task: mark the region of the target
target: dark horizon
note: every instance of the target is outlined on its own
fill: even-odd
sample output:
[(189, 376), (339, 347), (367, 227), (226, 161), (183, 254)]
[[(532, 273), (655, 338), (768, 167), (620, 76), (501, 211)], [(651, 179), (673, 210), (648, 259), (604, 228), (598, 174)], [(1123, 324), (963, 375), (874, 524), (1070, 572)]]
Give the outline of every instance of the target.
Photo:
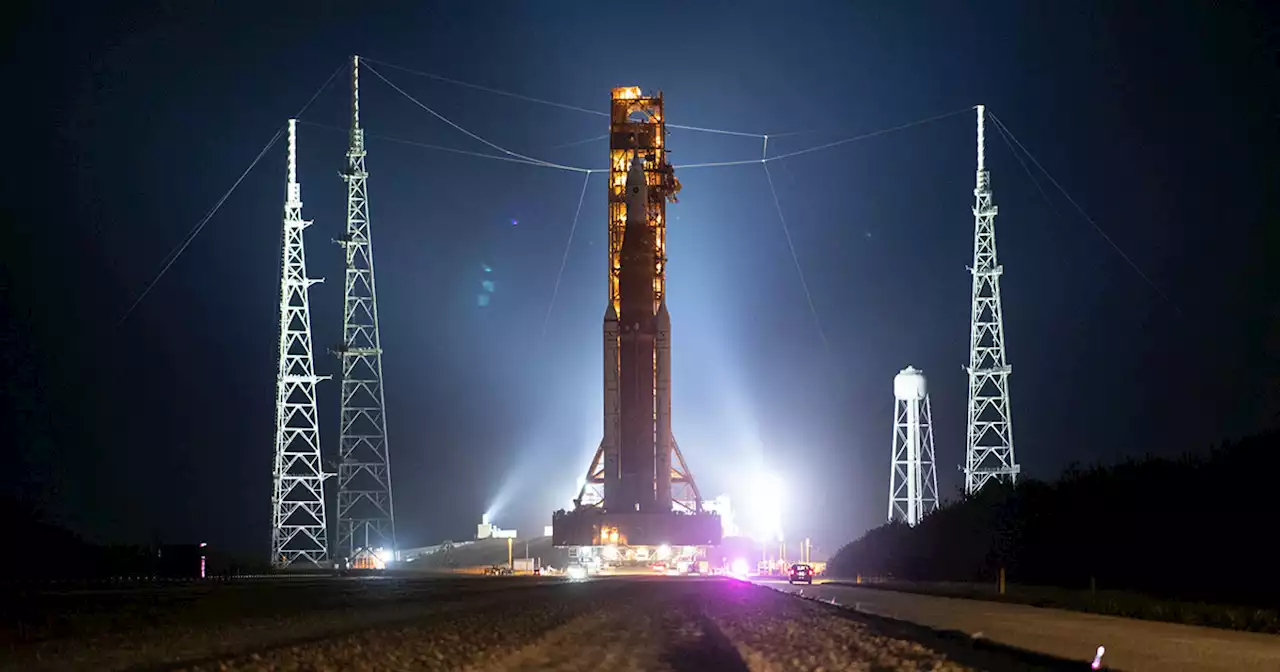
[[(989, 5), (982, 13), (939, 2), (927, 11), (800, 2), (781, 13), (764, 3), (671, 6), (655, 45), (627, 52), (614, 30), (630, 11), (507, 3), (448, 9), (442, 2), (359, 10), (337, 3), (278, 6), (153, 5), (126, 13), (102, 7), (63, 15), (34, 3), (8, 44), (27, 104), (17, 108), (16, 180), (7, 181), (11, 241), (3, 262), (5, 424), (17, 450), (4, 489), (94, 542), (202, 541), (243, 554), (268, 553), (283, 142), (271, 150), (123, 324), (115, 325), (182, 239), (274, 133), (351, 54), (541, 99), (604, 111), (614, 85), (664, 91), (670, 123), (771, 135), (772, 156), (985, 103), (1113, 242), (1109, 243), (1049, 182), (1033, 183), (1002, 137), (988, 128), (987, 154), (995, 193), (1016, 454), (1026, 476), (1051, 481), (1066, 465), (1202, 451), (1219, 442), (1275, 428), (1280, 417), (1280, 302), (1270, 253), (1278, 248), (1276, 20), (1261, 7)], [(771, 173), (822, 332), (816, 327), (762, 169), (752, 165), (676, 171), (685, 188), (668, 210), (675, 434), (705, 497), (749, 495), (746, 477), (760, 455), (789, 485), (783, 528), (832, 551), (885, 519), (893, 374), (911, 364), (930, 377), (941, 495), (955, 497), (963, 464), (974, 157), (972, 112), (778, 162)], [(600, 436), (600, 317), (604, 309), (604, 181), (592, 176), (545, 335), (541, 336), (583, 176), (389, 143), (378, 136), (488, 152), (370, 76), (361, 80), (399, 546), (469, 538), (481, 513), (496, 506), (501, 526), (540, 530), (570, 499)], [(340, 338), (342, 217), (347, 85), (342, 73), (302, 116), (299, 167), (310, 266), (312, 323), (318, 372), (339, 373), (327, 349)], [(602, 119), (374, 66), (392, 82), (475, 134), (526, 155), (593, 169), (607, 162)], [(672, 130), (668, 140), (676, 165), (758, 158), (759, 139)], [(321, 448), (337, 455), (338, 382), (320, 383)]]

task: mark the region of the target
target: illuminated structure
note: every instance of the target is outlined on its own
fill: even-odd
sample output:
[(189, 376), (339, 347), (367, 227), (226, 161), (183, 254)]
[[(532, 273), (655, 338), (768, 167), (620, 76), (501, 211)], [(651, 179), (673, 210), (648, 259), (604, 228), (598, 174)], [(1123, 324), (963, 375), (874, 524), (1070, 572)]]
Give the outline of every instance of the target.
[(927, 391), (926, 379), (921, 371), (909, 366), (894, 377), (895, 416), (889, 496), (888, 520), (905, 522), (912, 526), (937, 508), (938, 502), (930, 403)]
[(296, 119), (288, 122), (287, 184), (283, 219), (279, 349), (277, 378), (273, 508), (272, 566), (282, 568), (298, 563), (322, 564), (328, 559), (327, 527), (323, 483), (328, 474), (322, 472), (316, 399), (316, 383), (325, 378), (315, 375), (308, 294), (310, 285), (321, 281), (307, 278), (303, 231), (312, 223), (301, 218), (302, 205), (296, 167)]
[(999, 278), (1003, 271), (997, 260), (994, 222), (998, 209), (993, 203), (989, 174), (985, 167), (985, 105), (977, 107), (977, 163), (974, 214), (975, 222), (972, 296), (970, 358), (967, 368), (969, 379), (966, 465), (965, 470), (965, 494), (974, 494), (993, 478), (1005, 478), (1014, 483), (1020, 469), (1015, 459), (1010, 411), (1008, 380), (1011, 368), (1007, 363)]
[(704, 510), (715, 513), (720, 516), (722, 536), (727, 537), (739, 536), (740, 530), (737, 524), (730, 497), (726, 494), (722, 494), (711, 500), (703, 501)]
[(396, 546), (384, 398), (383, 379), (366, 181), (364, 136), (359, 121), (359, 56), (354, 56), (352, 62), (352, 120), (347, 168), (343, 176), (348, 188), (346, 233), (338, 242), (344, 247), (346, 260), (343, 341), (338, 351), (342, 364), (342, 373), (337, 548), (355, 567), (378, 566), (381, 554), (393, 557)]
[(475, 539), (480, 540), (492, 538), (513, 538), (517, 537), (517, 531), (513, 529), (511, 530), (505, 530), (493, 524), (489, 514), (483, 514), (481, 521), (477, 526), (477, 533)]
[(558, 546), (583, 546), (616, 543), (636, 545), (705, 545), (717, 543), (721, 536), (719, 517), (703, 510), (701, 496), (671, 431), (671, 369), (670, 319), (666, 304), (666, 204), (681, 188), (667, 157), (662, 96), (645, 96), (637, 86), (613, 89), (611, 107), (607, 302), (603, 322), (604, 348), (604, 433), (571, 513), (557, 512), (553, 517), (553, 541)]

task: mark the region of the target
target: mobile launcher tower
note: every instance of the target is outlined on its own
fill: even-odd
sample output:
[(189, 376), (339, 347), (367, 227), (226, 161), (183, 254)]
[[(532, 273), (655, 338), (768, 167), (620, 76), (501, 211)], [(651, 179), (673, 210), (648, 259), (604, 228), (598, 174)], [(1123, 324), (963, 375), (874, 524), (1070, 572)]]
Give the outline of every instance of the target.
[(572, 510), (554, 512), (552, 536), (555, 546), (712, 546), (720, 544), (722, 531), (719, 515), (704, 510), (703, 501), (672, 433), (670, 318), (665, 299), (665, 207), (681, 188), (666, 155), (662, 96), (644, 96), (637, 86), (612, 91), (610, 142), (608, 301), (604, 316), (604, 435)]

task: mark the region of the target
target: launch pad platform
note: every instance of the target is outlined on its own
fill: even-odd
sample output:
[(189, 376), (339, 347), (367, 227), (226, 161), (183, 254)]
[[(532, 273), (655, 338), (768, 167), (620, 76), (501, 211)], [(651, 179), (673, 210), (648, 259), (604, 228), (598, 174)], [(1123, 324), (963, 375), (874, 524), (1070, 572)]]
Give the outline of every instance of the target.
[(630, 512), (612, 513), (597, 507), (580, 507), (572, 511), (558, 510), (552, 516), (552, 544), (557, 547), (580, 546), (598, 546), (616, 544), (639, 546), (715, 546), (721, 542), (722, 530), (720, 516), (712, 512), (685, 513), (681, 512), (659, 513)]

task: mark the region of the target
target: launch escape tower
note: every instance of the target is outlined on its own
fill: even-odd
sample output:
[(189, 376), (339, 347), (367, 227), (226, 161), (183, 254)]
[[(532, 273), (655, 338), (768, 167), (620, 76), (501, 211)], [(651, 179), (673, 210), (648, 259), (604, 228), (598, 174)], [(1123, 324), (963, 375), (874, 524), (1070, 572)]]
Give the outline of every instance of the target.
[(571, 512), (558, 511), (553, 518), (553, 541), (558, 546), (584, 546), (615, 542), (636, 545), (678, 544), (705, 545), (719, 542), (719, 517), (704, 511), (698, 488), (671, 431), (671, 359), (670, 320), (666, 304), (666, 203), (681, 189), (666, 155), (663, 96), (645, 96), (638, 87), (623, 87), (612, 91), (610, 123), (610, 168), (608, 190), (609, 236), (607, 268), (607, 301), (603, 323), (604, 434)]
[(359, 568), (376, 562), (378, 551), (392, 552), (396, 549), (380, 343), (366, 182), (364, 135), (359, 122), (359, 56), (352, 57), (352, 97), (350, 142), (347, 154), (348, 164), (343, 177), (347, 184), (347, 224), (345, 234), (337, 241), (345, 250), (346, 263), (343, 342), (337, 351), (342, 363), (337, 547), (337, 551)]
[(272, 566), (282, 568), (297, 563), (323, 564), (328, 558), (327, 525), (323, 484), (328, 475), (322, 471), (316, 398), (316, 383), (329, 377), (316, 376), (314, 366), (308, 292), (311, 285), (322, 280), (307, 278), (303, 231), (313, 222), (302, 220), (300, 189), (297, 179), (296, 142), (296, 119), (288, 122), (287, 180), (282, 232), (282, 266), (280, 292), (280, 324), (278, 370), (276, 385), (276, 418), (273, 507)]
[(895, 416), (889, 496), (888, 520), (905, 522), (912, 526), (937, 508), (938, 501), (930, 404), (925, 377), (921, 371), (909, 366), (894, 377)]
[(1008, 378), (1012, 368), (1007, 363), (999, 278), (1003, 271), (997, 260), (994, 222), (998, 209), (993, 203), (989, 174), (985, 167), (985, 105), (977, 107), (977, 163), (974, 214), (975, 222), (972, 297), (970, 359), (967, 369), (969, 380), (966, 465), (964, 469), (966, 494), (975, 494), (992, 478), (1015, 481), (1020, 468), (1015, 460), (1010, 412)]

